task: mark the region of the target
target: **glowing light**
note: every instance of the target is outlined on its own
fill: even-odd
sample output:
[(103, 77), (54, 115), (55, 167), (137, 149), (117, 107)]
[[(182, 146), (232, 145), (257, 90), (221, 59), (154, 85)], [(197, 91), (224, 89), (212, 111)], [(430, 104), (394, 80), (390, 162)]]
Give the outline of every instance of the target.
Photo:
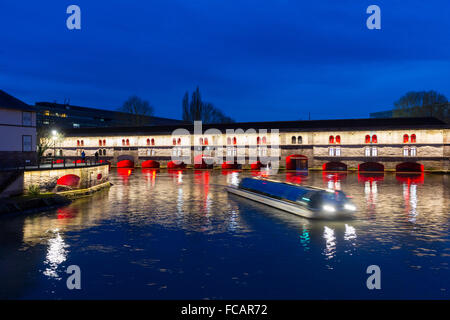
[(48, 246), (46, 258), (43, 264), (49, 265), (43, 273), (48, 277), (53, 278), (60, 279), (57, 272), (58, 266), (65, 261), (66, 261), (68, 252), (65, 248), (69, 247), (64, 241), (60, 234), (59, 235), (58, 229), (55, 229), (56, 234), (55, 238), (48, 240)]
[(335, 212), (336, 210), (336, 208), (334, 206), (330, 205), (323, 205), (323, 207), (322, 207), (324, 211), (331, 212)]
[(351, 240), (356, 239), (356, 231), (354, 227), (349, 225), (345, 224), (345, 229), (344, 240)]
[(344, 209), (351, 211), (355, 211), (356, 210), (356, 206), (350, 203), (346, 203), (344, 206)]

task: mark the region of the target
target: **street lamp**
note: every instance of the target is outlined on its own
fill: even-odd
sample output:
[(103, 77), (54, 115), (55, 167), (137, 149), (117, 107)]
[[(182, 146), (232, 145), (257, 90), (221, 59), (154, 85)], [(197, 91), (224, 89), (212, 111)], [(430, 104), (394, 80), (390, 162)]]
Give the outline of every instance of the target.
[(53, 148), (54, 147), (53, 159), (55, 160), (56, 158), (56, 144), (57, 136), (58, 132), (56, 130), (52, 130)]

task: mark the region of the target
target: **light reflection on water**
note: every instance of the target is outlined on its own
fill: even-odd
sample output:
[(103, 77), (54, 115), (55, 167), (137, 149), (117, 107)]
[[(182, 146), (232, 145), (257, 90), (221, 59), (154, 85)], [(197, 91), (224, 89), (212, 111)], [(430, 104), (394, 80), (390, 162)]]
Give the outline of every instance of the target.
[[(1, 282), (10, 272), (29, 279), (26, 286), (9, 280), (1, 297), (72, 297), (64, 290), (64, 273), (67, 266), (73, 263), (89, 269), (89, 281), (96, 287), (78, 294), (77, 298), (331, 298), (409, 298), (448, 298), (449, 284), (441, 279), (448, 279), (450, 258), (449, 239), (449, 176), (438, 176), (379, 174), (282, 172), (271, 177), (282, 181), (342, 190), (350, 196), (359, 209), (356, 219), (340, 222), (308, 220), (226, 193), (223, 187), (228, 184), (236, 185), (242, 176), (268, 176), (271, 172), (207, 171), (119, 169), (112, 171), (111, 179), (114, 185), (111, 189), (88, 198), (78, 200), (69, 206), (55, 211), (3, 221), (2, 230), (14, 230), (15, 237), (0, 241), (3, 254), (8, 253), (8, 259), (1, 258), (0, 266), (8, 270), (0, 275)], [(379, 264), (393, 284), (390, 289), (388, 280), (383, 296), (370, 295), (364, 287), (365, 268), (371, 264)], [(21, 264), (25, 270), (13, 270), (12, 265)], [(419, 282), (410, 285), (411, 277)], [(309, 289), (299, 292), (298, 287)]]

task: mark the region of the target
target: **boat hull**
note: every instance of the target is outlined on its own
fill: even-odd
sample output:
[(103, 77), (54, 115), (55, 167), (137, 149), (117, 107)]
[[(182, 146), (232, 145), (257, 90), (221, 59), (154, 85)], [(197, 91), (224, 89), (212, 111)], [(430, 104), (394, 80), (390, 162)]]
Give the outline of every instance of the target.
[(338, 212), (332, 213), (318, 212), (303, 208), (295, 204), (285, 201), (273, 198), (246, 190), (241, 189), (231, 186), (226, 187), (226, 191), (233, 194), (262, 203), (267, 205), (290, 213), (298, 216), (310, 219), (347, 219), (352, 218), (352, 214), (345, 212)]

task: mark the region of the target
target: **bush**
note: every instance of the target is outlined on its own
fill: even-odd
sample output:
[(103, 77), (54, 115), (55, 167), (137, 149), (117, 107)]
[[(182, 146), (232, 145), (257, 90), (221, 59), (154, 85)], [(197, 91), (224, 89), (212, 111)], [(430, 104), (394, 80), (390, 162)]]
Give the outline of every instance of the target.
[(36, 196), (40, 194), (40, 187), (37, 185), (31, 185), (28, 187), (27, 194), (27, 195), (34, 196)]

